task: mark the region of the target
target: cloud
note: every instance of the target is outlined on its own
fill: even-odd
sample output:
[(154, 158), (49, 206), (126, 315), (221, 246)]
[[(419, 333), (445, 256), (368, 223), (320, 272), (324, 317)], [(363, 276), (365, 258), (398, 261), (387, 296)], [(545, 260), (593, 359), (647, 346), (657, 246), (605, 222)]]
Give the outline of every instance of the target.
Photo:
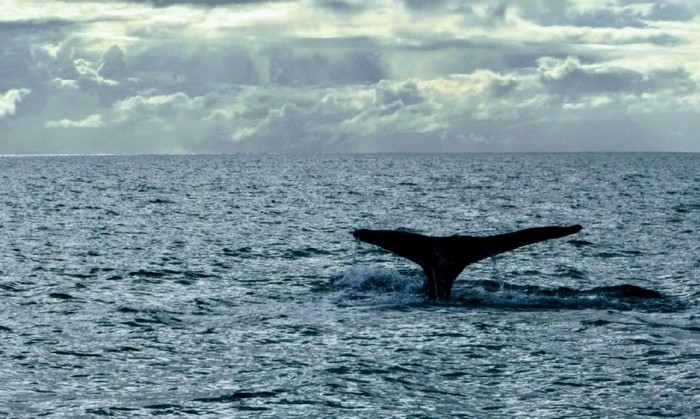
[(313, 3), (316, 7), (328, 9), (336, 13), (351, 14), (359, 13), (371, 9), (371, 5), (366, 2), (358, 0), (314, 0)]
[(79, 121), (75, 121), (67, 119), (63, 119), (56, 121), (47, 121), (45, 125), (48, 128), (94, 128), (102, 126), (102, 116), (95, 114), (88, 117), (84, 119)]
[[(198, 7), (212, 7), (232, 5), (240, 5), (264, 3), (271, 3), (277, 1), (286, 1), (284, 0), (196, 0), (198, 1), (190, 0), (150, 0), (148, 1), (156, 7), (167, 7), (177, 5), (186, 5)], [(136, 0), (128, 0), (132, 2)]]
[(16, 111), (17, 103), (21, 102), (23, 98), (30, 94), (32, 90), (22, 88), (24, 89), (13, 89), (9, 90), (0, 96), (0, 119), (9, 116), (14, 115)]
[(97, 73), (105, 79), (114, 80), (122, 80), (128, 77), (130, 74), (124, 59), (125, 55), (121, 48), (117, 45), (111, 45), (102, 55), (98, 64)]
[(650, 22), (669, 21), (691, 21), (700, 11), (700, 7), (696, 4), (671, 0), (628, 0), (608, 2), (595, 2), (576, 0), (564, 0), (555, 2), (520, 2), (518, 6), (523, 17), (543, 25), (559, 25), (618, 28), (631, 27), (646, 27)]
[(4, 137), (0, 152), (148, 152), (489, 151), (649, 149), (700, 151), (692, 120), (699, 103), (700, 64), (697, 58), (700, 5), (671, 1), (599, 1), (525, 2), (380, 0), (372, 3), (350, 0), (228, 1), (26, 1), (0, 17), (0, 93), (0, 115)]
[(323, 48), (312, 50), (305, 50), (305, 48), (296, 48), (292, 50), (288, 48), (278, 48), (265, 52), (266, 58), (269, 62), (269, 73), (267, 77), (271, 82), (286, 85), (327, 85), (375, 83), (382, 79), (385, 75), (381, 59), (378, 54), (363, 50), (335, 51)]
[[(320, 89), (301, 95), (287, 94), (285, 101), (266, 114), (248, 120), (245, 129), (241, 130), (236, 142), (231, 144), (232, 149), (260, 149), (270, 151), (307, 151), (323, 149), (330, 151), (367, 151), (416, 149), (416, 147), (432, 147), (431, 150), (457, 150), (471, 144), (456, 144), (466, 138), (483, 138), (483, 132), (476, 132), (473, 128), (490, 119), (515, 120), (530, 107), (535, 106), (530, 100), (525, 81), (504, 75), (484, 71), (466, 76), (456, 76), (428, 81), (410, 80), (400, 82), (382, 81), (368, 86), (338, 89)], [(504, 103), (485, 106), (489, 99), (500, 96)], [(522, 83), (523, 93), (518, 92), (518, 83)]]
[(557, 94), (571, 96), (583, 95), (596, 92), (621, 92), (640, 93), (648, 91), (652, 88), (650, 80), (644, 74), (630, 70), (615, 68), (608, 65), (588, 64), (582, 64), (577, 57), (569, 57), (562, 59), (544, 57), (538, 60), (538, 70), (541, 75), (542, 83)]

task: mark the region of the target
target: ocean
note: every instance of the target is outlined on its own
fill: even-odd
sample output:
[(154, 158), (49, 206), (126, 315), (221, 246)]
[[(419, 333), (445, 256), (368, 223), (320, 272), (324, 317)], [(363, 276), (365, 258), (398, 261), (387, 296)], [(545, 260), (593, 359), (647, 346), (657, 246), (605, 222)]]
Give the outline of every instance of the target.
[[(397, 417), (420, 418), (457, 417), (700, 417), (700, 155), (696, 154), (593, 154), (50, 156), (4, 156), (0, 161), (0, 416), (13, 418), (172, 417)], [(352, 238), (355, 228), (402, 229), (432, 235), (492, 235), (537, 226), (583, 224), (578, 234), (525, 247), (470, 265), (456, 281), (450, 301), (429, 301), (422, 293), (423, 272), (417, 265)]]

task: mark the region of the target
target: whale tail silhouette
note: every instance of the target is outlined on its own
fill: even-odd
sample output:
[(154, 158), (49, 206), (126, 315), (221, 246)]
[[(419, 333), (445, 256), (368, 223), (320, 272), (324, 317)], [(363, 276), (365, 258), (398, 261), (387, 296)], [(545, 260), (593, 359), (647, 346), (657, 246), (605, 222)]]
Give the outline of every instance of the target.
[(424, 289), (430, 299), (449, 299), (453, 283), (458, 276), (468, 265), (489, 257), (516, 249), (523, 246), (539, 242), (562, 237), (579, 232), (583, 227), (579, 225), (565, 227), (554, 226), (530, 228), (503, 234), (482, 237), (457, 235), (444, 237), (435, 237), (395, 230), (376, 230), (360, 229), (353, 232), (353, 236), (357, 239), (377, 246), (417, 263), (423, 270), (427, 278)]

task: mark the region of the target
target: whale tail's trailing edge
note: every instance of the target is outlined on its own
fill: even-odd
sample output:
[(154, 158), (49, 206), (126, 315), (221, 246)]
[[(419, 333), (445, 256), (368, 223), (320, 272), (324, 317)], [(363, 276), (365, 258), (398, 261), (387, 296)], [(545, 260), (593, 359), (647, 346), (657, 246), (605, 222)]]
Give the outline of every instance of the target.
[(428, 278), (424, 288), (428, 298), (449, 299), (453, 282), (464, 269), (468, 265), (489, 257), (516, 249), (523, 246), (539, 242), (562, 237), (576, 233), (583, 228), (579, 225), (565, 227), (552, 226), (531, 228), (503, 234), (483, 237), (465, 236), (432, 237), (414, 233), (392, 230), (371, 230), (363, 229), (357, 230), (352, 234), (356, 239), (373, 244), (419, 264)]

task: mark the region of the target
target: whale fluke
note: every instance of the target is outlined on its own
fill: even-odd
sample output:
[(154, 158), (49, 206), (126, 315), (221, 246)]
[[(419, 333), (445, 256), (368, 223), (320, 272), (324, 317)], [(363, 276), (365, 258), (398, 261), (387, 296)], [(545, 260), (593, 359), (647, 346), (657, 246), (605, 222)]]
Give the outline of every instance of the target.
[(453, 283), (458, 276), (468, 265), (489, 257), (516, 249), (523, 246), (539, 242), (562, 237), (576, 233), (582, 229), (581, 224), (566, 227), (552, 226), (531, 228), (503, 234), (482, 237), (457, 235), (442, 237), (435, 237), (395, 230), (376, 230), (360, 229), (353, 232), (353, 236), (357, 239), (375, 245), (412, 261), (421, 266), (427, 278), (424, 289), (430, 299), (449, 299)]

